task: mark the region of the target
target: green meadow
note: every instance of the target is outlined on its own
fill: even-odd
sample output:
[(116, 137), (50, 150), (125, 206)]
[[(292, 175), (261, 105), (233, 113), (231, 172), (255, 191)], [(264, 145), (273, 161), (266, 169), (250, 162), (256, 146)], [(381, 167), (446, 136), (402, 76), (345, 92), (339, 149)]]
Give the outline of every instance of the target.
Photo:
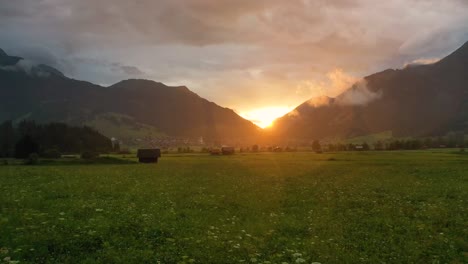
[(210, 156), (205, 154), (163, 155), (158, 164), (139, 164), (132, 158), (113, 157), (102, 163), (86, 164), (64, 160), (53, 163), (45, 161), (36, 166), (16, 165), (0, 165), (0, 263), (92, 263), (386, 263), (468, 263), (468, 155), (449, 151), (403, 151), (399, 152), (307, 153), (241, 153), (231, 156)]

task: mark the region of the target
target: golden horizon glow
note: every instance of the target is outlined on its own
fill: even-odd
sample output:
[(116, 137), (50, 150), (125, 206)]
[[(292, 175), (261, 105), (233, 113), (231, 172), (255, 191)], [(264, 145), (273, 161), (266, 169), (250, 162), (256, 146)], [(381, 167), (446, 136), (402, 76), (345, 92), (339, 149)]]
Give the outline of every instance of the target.
[(251, 121), (259, 127), (264, 129), (272, 126), (274, 121), (276, 119), (285, 115), (294, 109), (294, 107), (280, 106), (271, 106), (269, 107), (265, 107), (254, 109), (247, 111), (241, 112), (240, 115), (244, 118)]

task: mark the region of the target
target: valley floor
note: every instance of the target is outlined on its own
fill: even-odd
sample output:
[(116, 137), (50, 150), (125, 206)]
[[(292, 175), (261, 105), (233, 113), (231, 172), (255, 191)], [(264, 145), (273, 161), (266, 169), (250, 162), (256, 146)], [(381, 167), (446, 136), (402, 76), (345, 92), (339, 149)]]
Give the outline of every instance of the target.
[(451, 152), (409, 151), (403, 152), (315, 153), (279, 153), (237, 154), (232, 156), (186, 155), (164, 155), (158, 164), (103, 164), (81, 165), (66, 164), (30, 166), (12, 165), (0, 165), (0, 261), (27, 263), (311, 263), (468, 263), (468, 155)]

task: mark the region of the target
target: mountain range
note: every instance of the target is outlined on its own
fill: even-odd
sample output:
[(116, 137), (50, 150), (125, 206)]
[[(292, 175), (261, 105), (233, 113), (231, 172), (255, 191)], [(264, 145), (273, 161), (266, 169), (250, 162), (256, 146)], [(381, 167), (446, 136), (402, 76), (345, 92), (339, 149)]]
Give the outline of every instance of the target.
[(257, 126), (237, 115), (233, 110), (222, 107), (199, 96), (184, 86), (172, 87), (157, 82), (146, 80), (125, 80), (108, 87), (99, 86), (88, 82), (76, 80), (67, 77), (58, 70), (46, 65), (36, 65), (20, 57), (8, 56), (4, 51), (0, 49), (0, 117), (0, 121), (11, 120), (31, 119), (40, 122), (60, 121), (75, 125), (91, 125), (109, 137), (116, 137), (125, 141), (145, 137), (162, 138), (166, 137), (195, 138), (203, 137), (207, 141), (219, 141), (242, 142), (258, 137), (260, 130)]
[(222, 107), (199, 96), (184, 86), (171, 87), (155, 81), (131, 79), (106, 87), (69, 78), (53, 67), (33, 63), (20, 57), (10, 56), (0, 49), (0, 121), (11, 120), (32, 119), (41, 122), (60, 121), (75, 125), (91, 125), (109, 137), (116, 137), (125, 141), (147, 137), (163, 138), (167, 137), (196, 138), (203, 137), (205, 141), (239, 143), (296, 141), (331, 138), (348, 138), (389, 131), (396, 137), (414, 137), (444, 135), (450, 132), (468, 133), (468, 41), (456, 51), (435, 63), (427, 65), (409, 65), (402, 69), (390, 69), (367, 76), (335, 98), (327, 97), (311, 98), (286, 115), (276, 120), (270, 129), (263, 131), (251, 122), (242, 118), (230, 109)]
[(468, 41), (463, 46), (451, 54), (435, 63), (426, 65), (409, 65), (402, 69), (390, 69), (367, 76), (335, 98), (323, 97), (311, 99), (300, 105), (290, 113), (276, 120), (269, 133), (275, 139), (288, 139), (303, 140), (333, 138), (347, 138), (389, 131), (396, 137), (411, 137), (438, 136), (453, 132), (468, 134)]

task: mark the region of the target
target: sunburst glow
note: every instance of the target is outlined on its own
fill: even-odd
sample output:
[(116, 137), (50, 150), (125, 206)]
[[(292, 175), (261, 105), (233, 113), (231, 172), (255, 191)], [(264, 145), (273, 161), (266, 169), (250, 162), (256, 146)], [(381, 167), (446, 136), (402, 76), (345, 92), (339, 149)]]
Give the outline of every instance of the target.
[(258, 126), (262, 128), (266, 128), (272, 126), (275, 119), (283, 116), (289, 112), (293, 109), (293, 107), (279, 106), (273, 106), (271, 107), (265, 107), (261, 108), (253, 109), (249, 111), (241, 112), (240, 115), (246, 119), (250, 120)]

